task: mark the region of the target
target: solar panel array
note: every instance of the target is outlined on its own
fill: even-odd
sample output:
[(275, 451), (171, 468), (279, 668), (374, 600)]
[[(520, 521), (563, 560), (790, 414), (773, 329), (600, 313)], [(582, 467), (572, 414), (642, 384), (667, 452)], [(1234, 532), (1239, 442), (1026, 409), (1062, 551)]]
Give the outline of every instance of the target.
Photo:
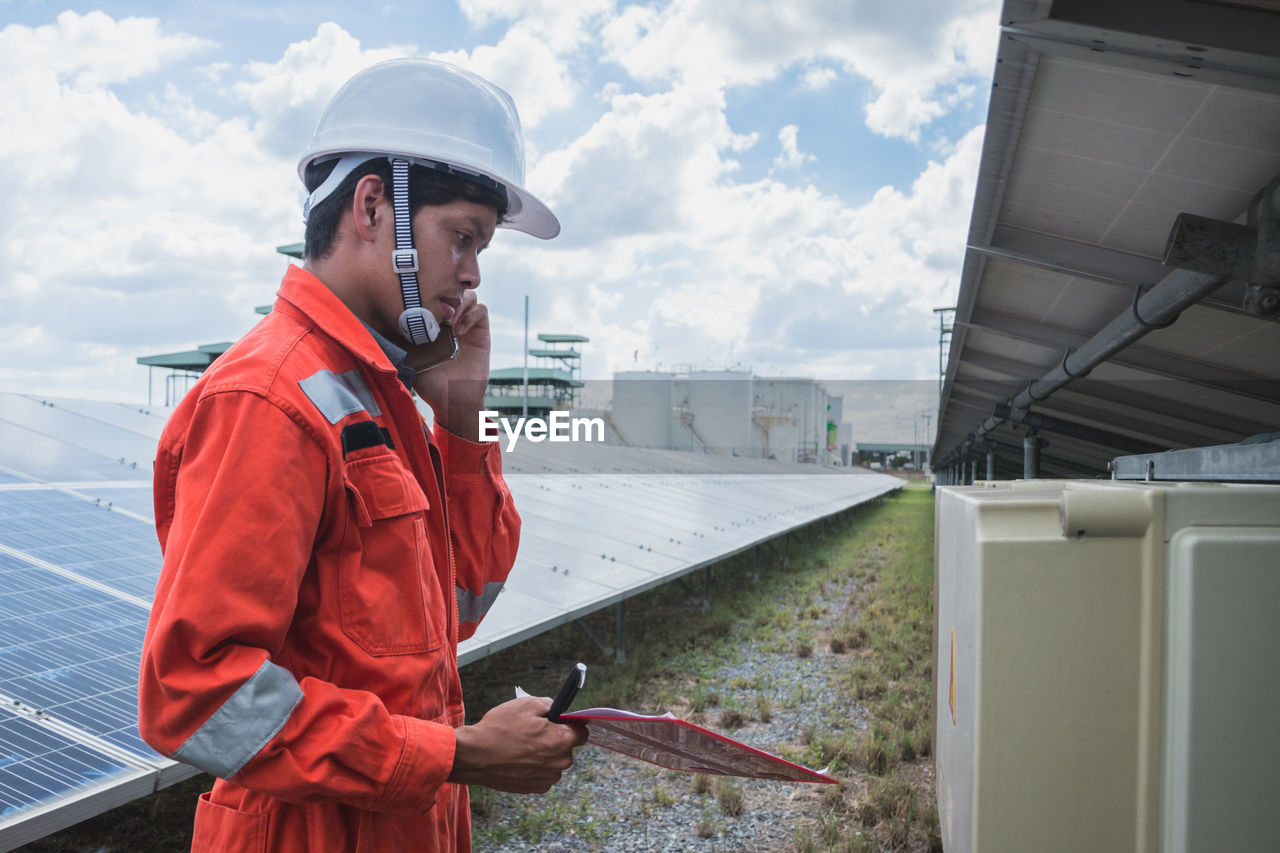
[(154, 753), (138, 735), (136, 702), (139, 653), (161, 559), (149, 511), (151, 462), (165, 414), (116, 404), (66, 400), (48, 401), (15, 394), (0, 394), (0, 848), (7, 849), (153, 790), (193, 772)]
[[(138, 735), (136, 697), (141, 645), (161, 559), (150, 506), (152, 458), (167, 412), (124, 405), (0, 393), (0, 850), (8, 850), (195, 773), (153, 752)], [(835, 473), (811, 466), (628, 448), (545, 444), (524, 446), (505, 458), (506, 475), (524, 522), (520, 553), (511, 578), (475, 637), (461, 645), (460, 660), (468, 662), (811, 522), (895, 489), (902, 481), (883, 475)]]

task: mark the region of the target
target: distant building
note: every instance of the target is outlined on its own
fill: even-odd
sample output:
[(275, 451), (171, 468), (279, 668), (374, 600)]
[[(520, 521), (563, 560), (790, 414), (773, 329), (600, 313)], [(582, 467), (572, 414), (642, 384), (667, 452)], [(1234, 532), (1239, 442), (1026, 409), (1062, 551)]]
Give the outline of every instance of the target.
[(569, 371), (563, 368), (533, 367), (528, 368), (528, 388), (526, 397), (524, 369), (520, 367), (491, 369), (485, 397), (485, 409), (499, 412), (503, 418), (517, 418), (526, 414), (531, 417), (546, 418), (552, 410), (568, 411), (574, 407), (577, 391), (584, 384), (579, 380), (574, 379)]
[(852, 443), (850, 425), (843, 423), (843, 398), (828, 394), (821, 382), (808, 378), (760, 377), (743, 370), (705, 370), (680, 373), (633, 371), (614, 373), (611, 403), (604, 415), (611, 428), (605, 440), (622, 445), (774, 459), (830, 465), (849, 465)]

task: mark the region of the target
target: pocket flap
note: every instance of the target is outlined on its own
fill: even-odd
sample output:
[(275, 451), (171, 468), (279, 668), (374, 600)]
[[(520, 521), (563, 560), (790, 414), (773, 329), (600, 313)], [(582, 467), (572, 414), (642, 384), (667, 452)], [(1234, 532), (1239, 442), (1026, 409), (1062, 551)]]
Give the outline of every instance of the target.
[(411, 473), (396, 455), (381, 448), (370, 448), (371, 454), (348, 457), (344, 464), (344, 477), (347, 488), (352, 496), (357, 522), (360, 526), (370, 526), (374, 520), (411, 514), (427, 510), (430, 506), (427, 498)]

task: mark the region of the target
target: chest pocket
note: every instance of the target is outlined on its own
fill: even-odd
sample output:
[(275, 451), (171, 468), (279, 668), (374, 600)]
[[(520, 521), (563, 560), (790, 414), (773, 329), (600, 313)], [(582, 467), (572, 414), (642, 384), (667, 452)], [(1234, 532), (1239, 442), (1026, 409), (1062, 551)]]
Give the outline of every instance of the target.
[(344, 633), (369, 654), (377, 656), (424, 653), (441, 647), (448, 610), (440, 592), (425, 532), (425, 512), (430, 506), (418, 483), (394, 453), (381, 446), (358, 450), (344, 460), (344, 479), (351, 514), (344, 538), (339, 568), (341, 621)]

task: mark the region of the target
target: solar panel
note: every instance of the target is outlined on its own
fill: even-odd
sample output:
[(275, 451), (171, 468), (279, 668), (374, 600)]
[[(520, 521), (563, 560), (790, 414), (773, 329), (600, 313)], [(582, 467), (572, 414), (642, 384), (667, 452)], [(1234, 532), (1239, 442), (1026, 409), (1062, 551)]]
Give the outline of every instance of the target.
[(39, 490), (0, 490), (0, 544), (35, 559), (58, 567), (87, 581), (103, 584), (122, 595), (150, 601), (159, 573), (161, 554), (153, 527), (146, 522), (93, 503), (89, 500), (54, 489)]
[[(135, 407), (0, 394), (0, 849), (10, 849), (195, 772), (155, 754), (138, 736), (136, 698), (141, 645), (161, 558), (152, 520), (151, 462), (163, 417)], [(635, 448), (542, 444), (504, 456), (504, 469), (523, 523), (520, 551), (509, 582), (478, 632), (459, 649), (463, 663), (670, 580), (759, 542), (899, 487), (902, 481), (880, 475), (835, 473), (813, 466)]]
[(140, 602), (132, 602), (44, 569), (7, 552), (0, 557), (0, 638), (0, 695), (70, 724), (149, 761), (155, 755), (141, 740), (137, 731), (136, 696), (140, 651), (149, 610)]
[[(0, 708), (0, 821), (38, 810), (52, 803), (68, 803), (74, 795), (84, 795), (134, 782), (138, 797), (149, 792), (152, 786), (151, 773), (127, 762), (94, 750), (63, 735), (48, 726)], [(6, 830), (4, 838), (5, 849), (11, 842), (24, 843), (40, 836), (26, 832), (24, 837), (15, 831)]]
[(670, 459), (629, 448), (606, 448), (579, 454), (572, 462), (553, 453), (525, 452), (515, 470), (541, 469), (544, 473), (508, 473), (506, 478), (523, 520), (520, 551), (509, 581), (473, 637), (459, 645), (459, 662), (469, 663), (510, 644), (690, 572), (783, 533), (901, 487), (902, 481), (892, 477), (862, 473), (833, 473), (811, 466), (766, 463), (762, 469), (759, 460), (712, 457), (719, 474), (573, 474), (544, 472), (589, 469), (594, 456), (612, 470), (702, 467), (709, 459), (688, 460), (669, 450)]
[(131, 514), (146, 523), (150, 529), (154, 530), (154, 516), (151, 484), (149, 480), (131, 484), (116, 483), (107, 485), (78, 485), (68, 491), (85, 497), (107, 508)]
[(142, 466), (88, 450), (35, 431), (30, 427), (6, 420), (0, 420), (0, 470), (21, 481), (70, 482), (137, 480), (150, 480), (152, 467), (150, 459)]
[[(150, 422), (157, 419), (139, 417), (144, 431), (128, 428), (119, 423), (122, 417), (108, 406), (90, 407), (81, 402), (77, 411), (59, 403), (16, 394), (0, 394), (0, 421), (27, 429), (31, 432), (52, 438), (71, 447), (80, 448), (116, 461), (133, 470), (150, 472), (159, 433), (150, 434)], [(77, 479), (72, 470), (71, 476), (60, 476), (61, 481)], [(95, 416), (91, 412), (108, 416), (110, 420)]]

